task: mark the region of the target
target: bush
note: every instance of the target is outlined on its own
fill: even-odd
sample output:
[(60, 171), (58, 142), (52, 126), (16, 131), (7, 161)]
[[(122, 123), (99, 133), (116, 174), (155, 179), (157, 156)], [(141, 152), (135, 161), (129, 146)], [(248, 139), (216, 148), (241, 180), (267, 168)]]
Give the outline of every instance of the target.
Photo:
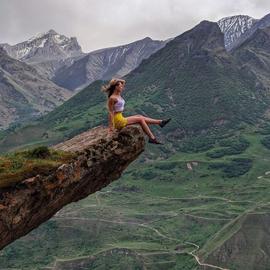
[(270, 136), (267, 136), (261, 139), (261, 143), (268, 149), (270, 149)]
[(136, 171), (132, 172), (132, 176), (138, 179), (139, 178), (143, 179), (148, 180), (152, 179), (158, 176), (158, 174), (151, 168), (152, 169), (148, 169), (141, 171)]
[(154, 167), (158, 169), (165, 170), (171, 170), (173, 169), (177, 166), (177, 162), (165, 162), (167, 161), (163, 162), (157, 164), (156, 163)]
[(208, 168), (211, 169), (222, 169), (222, 170), (227, 177), (234, 177), (242, 175), (248, 172), (252, 166), (252, 160), (247, 158), (233, 158), (230, 163), (221, 162), (210, 164), (209, 164)]
[(148, 180), (152, 179), (158, 176), (158, 174), (152, 170), (147, 170), (145, 171), (141, 174), (141, 176), (142, 178)]
[(207, 151), (206, 156), (213, 158), (218, 158), (222, 157), (226, 155), (226, 148), (221, 148), (223, 149), (217, 149), (210, 152), (208, 152)]
[(215, 139), (214, 138), (206, 137), (192, 137), (194, 138), (187, 139), (182, 143), (184, 144), (179, 147), (181, 152), (197, 152), (204, 151), (208, 150), (213, 147), (215, 143)]
[(245, 138), (241, 137), (238, 140), (234, 139), (228, 139), (220, 141), (219, 144), (220, 146), (224, 146), (224, 148), (216, 149), (210, 152), (206, 153), (206, 155), (212, 158), (218, 158), (222, 157), (226, 155), (234, 155), (242, 153), (249, 147), (250, 143)]
[(270, 133), (270, 124), (268, 123), (264, 123), (258, 128), (260, 129), (256, 132), (263, 135), (269, 135)]
[(46, 146), (39, 146), (29, 150), (27, 152), (27, 156), (30, 158), (39, 158), (43, 159), (49, 157), (50, 155), (50, 151), (48, 147)]

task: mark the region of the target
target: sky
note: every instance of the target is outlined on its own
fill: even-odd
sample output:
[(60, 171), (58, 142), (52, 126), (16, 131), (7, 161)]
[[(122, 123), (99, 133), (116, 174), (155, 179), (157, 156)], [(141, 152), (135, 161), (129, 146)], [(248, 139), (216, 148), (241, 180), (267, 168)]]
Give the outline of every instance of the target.
[(148, 36), (155, 40), (164, 40), (181, 34), (190, 29), (203, 20), (207, 20), (215, 22), (224, 17), (235, 15), (248, 15), (254, 18), (259, 19), (270, 12), (270, 0), (228, 0), (224, 1), (220, 0), (178, 0), (0, 0), (0, 43), (8, 43), (11, 45), (24, 41), (37, 34), (53, 29), (58, 33), (70, 37), (76, 37), (84, 52), (88, 52), (99, 49), (127, 44), (144, 38)]

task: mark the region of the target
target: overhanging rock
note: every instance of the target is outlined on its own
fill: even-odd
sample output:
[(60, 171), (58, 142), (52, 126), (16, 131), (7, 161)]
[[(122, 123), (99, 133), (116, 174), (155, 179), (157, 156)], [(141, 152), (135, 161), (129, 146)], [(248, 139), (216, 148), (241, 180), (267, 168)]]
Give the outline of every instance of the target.
[(0, 193), (0, 249), (4, 248), (8, 244), (23, 236), (50, 218), (58, 211), (67, 204), (80, 200), (101, 189), (120, 177), (125, 168), (141, 154), (144, 150), (145, 144), (144, 133), (140, 126), (134, 125), (125, 127), (119, 131), (117, 129), (109, 136), (106, 127), (100, 126), (89, 130), (78, 135), (73, 138), (49, 147), (56, 149), (75, 152), (77, 154), (75, 160), (67, 164), (63, 164), (59, 167), (51, 174), (47, 176), (37, 175), (36, 176), (22, 181), (12, 188), (4, 190)]

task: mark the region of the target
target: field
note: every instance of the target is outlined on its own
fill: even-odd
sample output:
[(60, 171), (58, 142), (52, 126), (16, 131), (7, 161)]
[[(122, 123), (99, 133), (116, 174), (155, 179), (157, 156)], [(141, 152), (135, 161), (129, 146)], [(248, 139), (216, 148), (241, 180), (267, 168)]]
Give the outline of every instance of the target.
[[(268, 268), (249, 268), (255, 265), (245, 266), (246, 261), (239, 255), (242, 259), (221, 263), (211, 255), (241, 230), (245, 230), (243, 217), (253, 213), (266, 215), (270, 213), (269, 197), (270, 193), (270, 151), (267, 147), (267, 132), (263, 133), (251, 128), (240, 132), (233, 137), (224, 139), (209, 150), (189, 153), (179, 152), (165, 160), (143, 162), (141, 157), (130, 165), (120, 178), (102, 190), (78, 202), (67, 205), (48, 221), (4, 249), (0, 253), (0, 269), (50, 269), (54, 270), (83, 269), (179, 269), (183, 270), (196, 269), (263, 269)], [(151, 152), (154, 146), (147, 145), (146, 151)], [(270, 254), (265, 254), (269, 260)], [(207, 265), (203, 268), (206, 259)]]

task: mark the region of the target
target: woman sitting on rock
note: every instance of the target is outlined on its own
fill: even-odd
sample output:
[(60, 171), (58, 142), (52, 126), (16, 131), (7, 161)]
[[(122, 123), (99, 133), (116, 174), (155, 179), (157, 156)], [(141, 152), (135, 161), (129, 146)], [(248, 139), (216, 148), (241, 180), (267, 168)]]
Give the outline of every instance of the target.
[(112, 132), (113, 128), (120, 129), (128, 125), (139, 123), (144, 131), (149, 137), (149, 143), (158, 144), (164, 144), (159, 142), (153, 134), (149, 128), (148, 124), (157, 124), (161, 127), (163, 127), (172, 119), (170, 118), (163, 120), (150, 118), (139, 114), (131, 116), (125, 117), (122, 115), (124, 108), (125, 100), (120, 96), (125, 86), (125, 80), (116, 78), (113, 78), (108, 85), (102, 86), (101, 91), (106, 92), (108, 96), (107, 106), (109, 113), (109, 133)]

